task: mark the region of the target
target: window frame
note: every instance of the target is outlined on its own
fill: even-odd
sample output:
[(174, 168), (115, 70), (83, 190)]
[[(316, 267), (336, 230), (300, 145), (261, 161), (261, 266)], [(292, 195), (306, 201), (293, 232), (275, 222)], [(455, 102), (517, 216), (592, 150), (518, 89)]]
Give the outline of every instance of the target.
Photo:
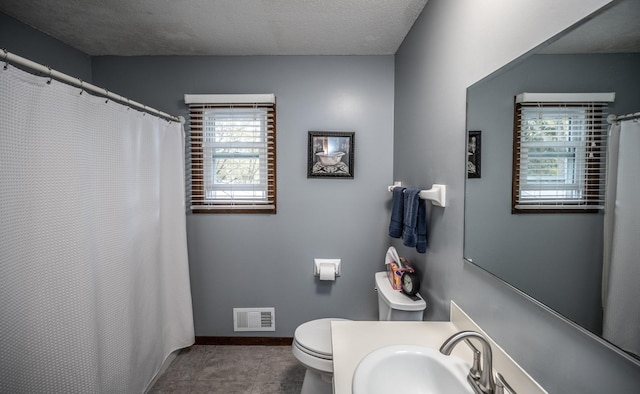
[[(224, 95), (185, 95), (185, 101), (189, 106), (190, 113), (189, 144), (189, 158), (187, 179), (191, 213), (228, 213), (277, 214), (276, 190), (276, 114), (275, 97), (271, 95), (258, 95), (273, 97), (273, 102), (245, 102), (253, 100), (234, 94), (231, 99)], [(229, 183), (227, 188), (223, 183), (216, 184), (214, 170), (216, 166), (215, 149), (230, 147), (237, 149), (249, 148), (257, 149), (260, 156), (258, 165), (259, 179), (258, 184), (242, 183)], [(247, 114), (253, 112), (265, 114), (256, 118), (260, 123), (258, 141), (248, 142), (216, 142), (210, 140), (220, 135), (219, 131), (229, 132), (232, 127), (215, 130), (215, 124), (206, 125), (216, 118), (215, 112), (219, 112), (218, 120), (226, 123), (223, 111), (227, 113), (230, 120), (235, 110)], [(261, 197), (242, 196), (242, 191), (249, 191), (254, 188), (257, 193), (262, 193)], [(256, 129), (249, 124), (248, 130), (239, 130), (240, 133), (247, 133), (255, 135)], [(247, 156), (241, 153), (227, 153), (222, 156), (239, 158)], [(216, 194), (216, 190), (228, 197), (217, 198), (211, 194)], [(224, 100), (242, 101), (230, 103)], [(211, 131), (207, 133), (207, 127), (211, 127)], [(207, 163), (208, 154), (211, 162)]]

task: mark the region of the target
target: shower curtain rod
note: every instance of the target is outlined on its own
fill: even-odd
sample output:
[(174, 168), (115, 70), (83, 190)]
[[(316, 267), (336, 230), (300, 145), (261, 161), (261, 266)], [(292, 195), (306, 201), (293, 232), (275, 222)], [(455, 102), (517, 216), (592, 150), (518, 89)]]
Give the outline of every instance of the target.
[(635, 112), (637, 113), (633, 113), (624, 115), (617, 116), (613, 115), (609, 115), (607, 118), (607, 122), (611, 124), (617, 121), (628, 120), (633, 119), (640, 118), (640, 112)]
[(95, 93), (102, 96), (119, 102), (132, 107), (140, 109), (144, 111), (168, 120), (179, 122), (184, 122), (181, 118), (168, 114), (114, 93), (110, 92), (106, 89), (98, 87), (89, 83), (85, 82), (78, 78), (73, 77), (55, 70), (43, 65), (9, 52), (3, 48), (0, 52), (0, 56), (4, 61), (23, 66), (46, 75), (47, 77), (56, 79), (69, 84)]

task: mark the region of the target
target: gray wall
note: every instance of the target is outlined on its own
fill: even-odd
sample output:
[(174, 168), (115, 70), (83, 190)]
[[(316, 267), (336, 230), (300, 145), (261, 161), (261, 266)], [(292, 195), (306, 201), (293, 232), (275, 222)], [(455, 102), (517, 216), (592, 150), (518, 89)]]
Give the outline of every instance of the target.
[(80, 78), (85, 81), (91, 82), (91, 60), (90, 56), (32, 28), (3, 13), (0, 13), (0, 47), (20, 56), (37, 62), (74, 77)]
[[(373, 274), (384, 269), (384, 255), (389, 242), (385, 232), (388, 222), (391, 195), (385, 189), (392, 182), (393, 88), (394, 63), (392, 56), (280, 57), (98, 57), (93, 59), (94, 80), (96, 84), (175, 115), (187, 115), (183, 93), (275, 93), (277, 101), (277, 173), (278, 211), (276, 215), (200, 214), (187, 216), (189, 253), (196, 336), (291, 336), (300, 323), (320, 317), (345, 317), (361, 320), (377, 319), (376, 295), (373, 290)], [(355, 130), (355, 176), (353, 180), (307, 179), (307, 134), (309, 130)], [(276, 332), (233, 333), (232, 307), (276, 307)], [(320, 282), (312, 276), (313, 257), (342, 258), (342, 276), (332, 283)]]
[[(422, 292), (428, 302), (428, 319), (447, 319), (450, 300), (454, 300), (550, 393), (580, 393), (635, 392), (640, 385), (640, 368), (604, 345), (598, 340), (552, 313), (479, 268), (463, 261), (464, 184), (466, 173), (465, 109), (467, 87), (545, 42), (609, 1), (571, 1), (535, 0), (478, 2), (474, 0), (430, 0), (396, 55), (396, 73), (394, 147), (394, 179), (422, 187), (437, 183), (447, 184), (449, 194), (446, 209), (432, 208), (430, 215), (430, 249), (424, 257), (396, 244), (400, 253), (408, 256), (421, 272), (424, 285)], [(527, 15), (516, 18), (512, 15)]]
[(515, 95), (524, 92), (616, 92), (616, 101), (609, 106), (609, 113), (624, 114), (637, 111), (640, 106), (640, 54), (617, 54), (613, 55), (534, 55), (512, 67), (471, 86), (468, 90), (467, 130), (482, 130), (482, 179), (468, 179), (466, 183), (464, 256), (521, 290), (595, 333), (601, 332), (601, 306), (600, 297), (602, 262), (603, 214), (511, 214), (513, 120)]

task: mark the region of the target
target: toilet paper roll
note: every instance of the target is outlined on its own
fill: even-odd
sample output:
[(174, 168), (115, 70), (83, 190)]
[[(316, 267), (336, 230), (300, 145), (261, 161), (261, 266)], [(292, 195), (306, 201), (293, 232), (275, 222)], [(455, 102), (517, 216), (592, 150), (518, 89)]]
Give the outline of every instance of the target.
[(335, 279), (335, 265), (333, 264), (325, 263), (321, 263), (319, 267), (319, 279), (325, 281), (334, 281)]

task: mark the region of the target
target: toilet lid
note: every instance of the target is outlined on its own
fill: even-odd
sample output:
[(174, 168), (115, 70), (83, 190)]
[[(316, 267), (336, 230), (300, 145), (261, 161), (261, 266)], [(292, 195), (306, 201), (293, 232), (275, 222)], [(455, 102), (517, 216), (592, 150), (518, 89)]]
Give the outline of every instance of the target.
[(294, 337), (296, 342), (301, 346), (315, 353), (329, 357), (333, 356), (332, 355), (331, 326), (331, 321), (344, 321), (349, 319), (333, 318), (326, 318), (309, 321), (301, 325), (295, 330)]

